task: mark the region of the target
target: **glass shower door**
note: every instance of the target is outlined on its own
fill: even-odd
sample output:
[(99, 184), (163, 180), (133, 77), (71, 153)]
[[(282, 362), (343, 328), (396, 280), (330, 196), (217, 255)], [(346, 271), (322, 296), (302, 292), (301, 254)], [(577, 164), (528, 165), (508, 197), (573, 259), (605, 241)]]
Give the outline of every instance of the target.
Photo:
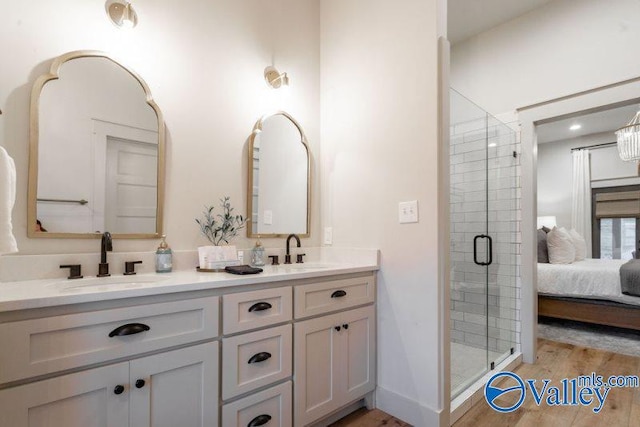
[(488, 218), (487, 167), (488, 154), (487, 147), (487, 113), (456, 92), (451, 90), (450, 182), (451, 244), (451, 361), (452, 398), (458, 395), (487, 372), (488, 362), (487, 348), (488, 340), (487, 316), (488, 312), (487, 264), (489, 260)]
[(518, 224), (517, 156), (513, 155), (516, 145), (515, 132), (461, 95), (451, 89), (450, 183), (451, 242), (451, 353), (452, 397), (455, 397), (506, 358), (514, 350), (516, 337), (517, 299), (516, 283), (518, 246), (516, 235)]

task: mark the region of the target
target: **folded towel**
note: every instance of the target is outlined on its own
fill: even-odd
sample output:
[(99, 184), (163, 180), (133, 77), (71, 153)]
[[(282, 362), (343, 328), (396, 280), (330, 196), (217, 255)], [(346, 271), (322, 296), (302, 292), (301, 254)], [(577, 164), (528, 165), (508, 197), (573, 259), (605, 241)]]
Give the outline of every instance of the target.
[(12, 221), (12, 210), (15, 202), (16, 190), (16, 172), (14, 160), (8, 154), (4, 148), (0, 146), (0, 255), (18, 251), (16, 240), (13, 234)]

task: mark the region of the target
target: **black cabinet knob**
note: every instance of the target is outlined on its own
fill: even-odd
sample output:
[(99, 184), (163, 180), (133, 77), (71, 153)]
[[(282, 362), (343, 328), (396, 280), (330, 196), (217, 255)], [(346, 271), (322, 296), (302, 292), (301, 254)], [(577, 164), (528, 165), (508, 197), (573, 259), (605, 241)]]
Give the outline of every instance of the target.
[(337, 326), (333, 328), (337, 331), (340, 331), (341, 329), (341, 327), (339, 326)]
[(343, 324), (343, 327), (346, 331), (349, 327), (349, 325), (347, 324)]
[(137, 379), (135, 383), (135, 387), (139, 389), (144, 387), (146, 383), (145, 384), (145, 380), (141, 379)]
[(125, 389), (126, 388), (122, 385), (116, 385), (114, 389), (114, 394), (119, 395), (123, 393)]

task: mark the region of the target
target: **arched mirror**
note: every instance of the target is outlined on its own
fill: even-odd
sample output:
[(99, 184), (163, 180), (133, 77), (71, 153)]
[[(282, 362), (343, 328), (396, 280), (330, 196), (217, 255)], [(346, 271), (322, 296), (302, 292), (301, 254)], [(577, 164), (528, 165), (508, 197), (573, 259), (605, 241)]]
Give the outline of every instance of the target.
[(98, 237), (107, 230), (116, 238), (154, 238), (161, 234), (163, 212), (165, 137), (164, 124), (161, 112), (153, 100), (150, 90), (140, 76), (105, 53), (96, 51), (78, 51), (65, 54), (54, 60), (48, 73), (39, 77), (31, 93), (29, 182), (28, 195), (28, 237), (79, 238)]
[(251, 215), (248, 237), (281, 237), (293, 233), (305, 237), (309, 236), (310, 215), (309, 217), (311, 179), (310, 166), (310, 155), (306, 138), (300, 125), (288, 114), (283, 111), (261, 118), (256, 124), (250, 139), (249, 147), (248, 190), (247, 210)]

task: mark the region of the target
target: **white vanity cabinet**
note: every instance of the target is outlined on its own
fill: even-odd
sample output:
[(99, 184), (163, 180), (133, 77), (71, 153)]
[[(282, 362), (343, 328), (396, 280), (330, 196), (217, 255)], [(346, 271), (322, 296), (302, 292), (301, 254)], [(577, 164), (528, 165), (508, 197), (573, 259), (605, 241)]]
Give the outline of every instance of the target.
[(226, 427), (241, 427), (266, 425), (276, 427), (293, 427), (292, 416), (291, 378), (292, 374), (292, 324), (293, 317), (292, 286), (281, 287), (223, 295), (223, 330), (225, 335), (222, 340), (222, 425)]
[(211, 342), (177, 350), (57, 377), (7, 389), (0, 391), (0, 426), (23, 427), (195, 427), (215, 426), (217, 421), (218, 342)]
[(375, 387), (375, 308), (371, 305), (366, 307), (341, 312), (295, 323), (294, 332), (294, 355), (295, 389), (294, 402), (295, 412), (294, 417), (296, 426), (305, 426), (360, 398), (373, 391)]
[(300, 277), (215, 286), (215, 280), (202, 286), (169, 293), (55, 304), (0, 312), (0, 427), (292, 427), (301, 427), (324, 421), (363, 399), (370, 398), (375, 387), (375, 273), (371, 270), (339, 274), (326, 272)]
[(219, 344), (215, 340), (219, 334), (219, 296), (159, 301), (143, 300), (138, 304), (121, 307), (116, 303), (107, 302), (92, 306), (73, 306), (68, 313), (45, 316), (32, 313), (25, 318), (0, 322), (0, 342), (4, 343), (0, 356), (0, 385), (12, 382), (26, 383), (0, 389), (0, 426), (23, 427), (196, 427), (215, 426), (218, 422)]

